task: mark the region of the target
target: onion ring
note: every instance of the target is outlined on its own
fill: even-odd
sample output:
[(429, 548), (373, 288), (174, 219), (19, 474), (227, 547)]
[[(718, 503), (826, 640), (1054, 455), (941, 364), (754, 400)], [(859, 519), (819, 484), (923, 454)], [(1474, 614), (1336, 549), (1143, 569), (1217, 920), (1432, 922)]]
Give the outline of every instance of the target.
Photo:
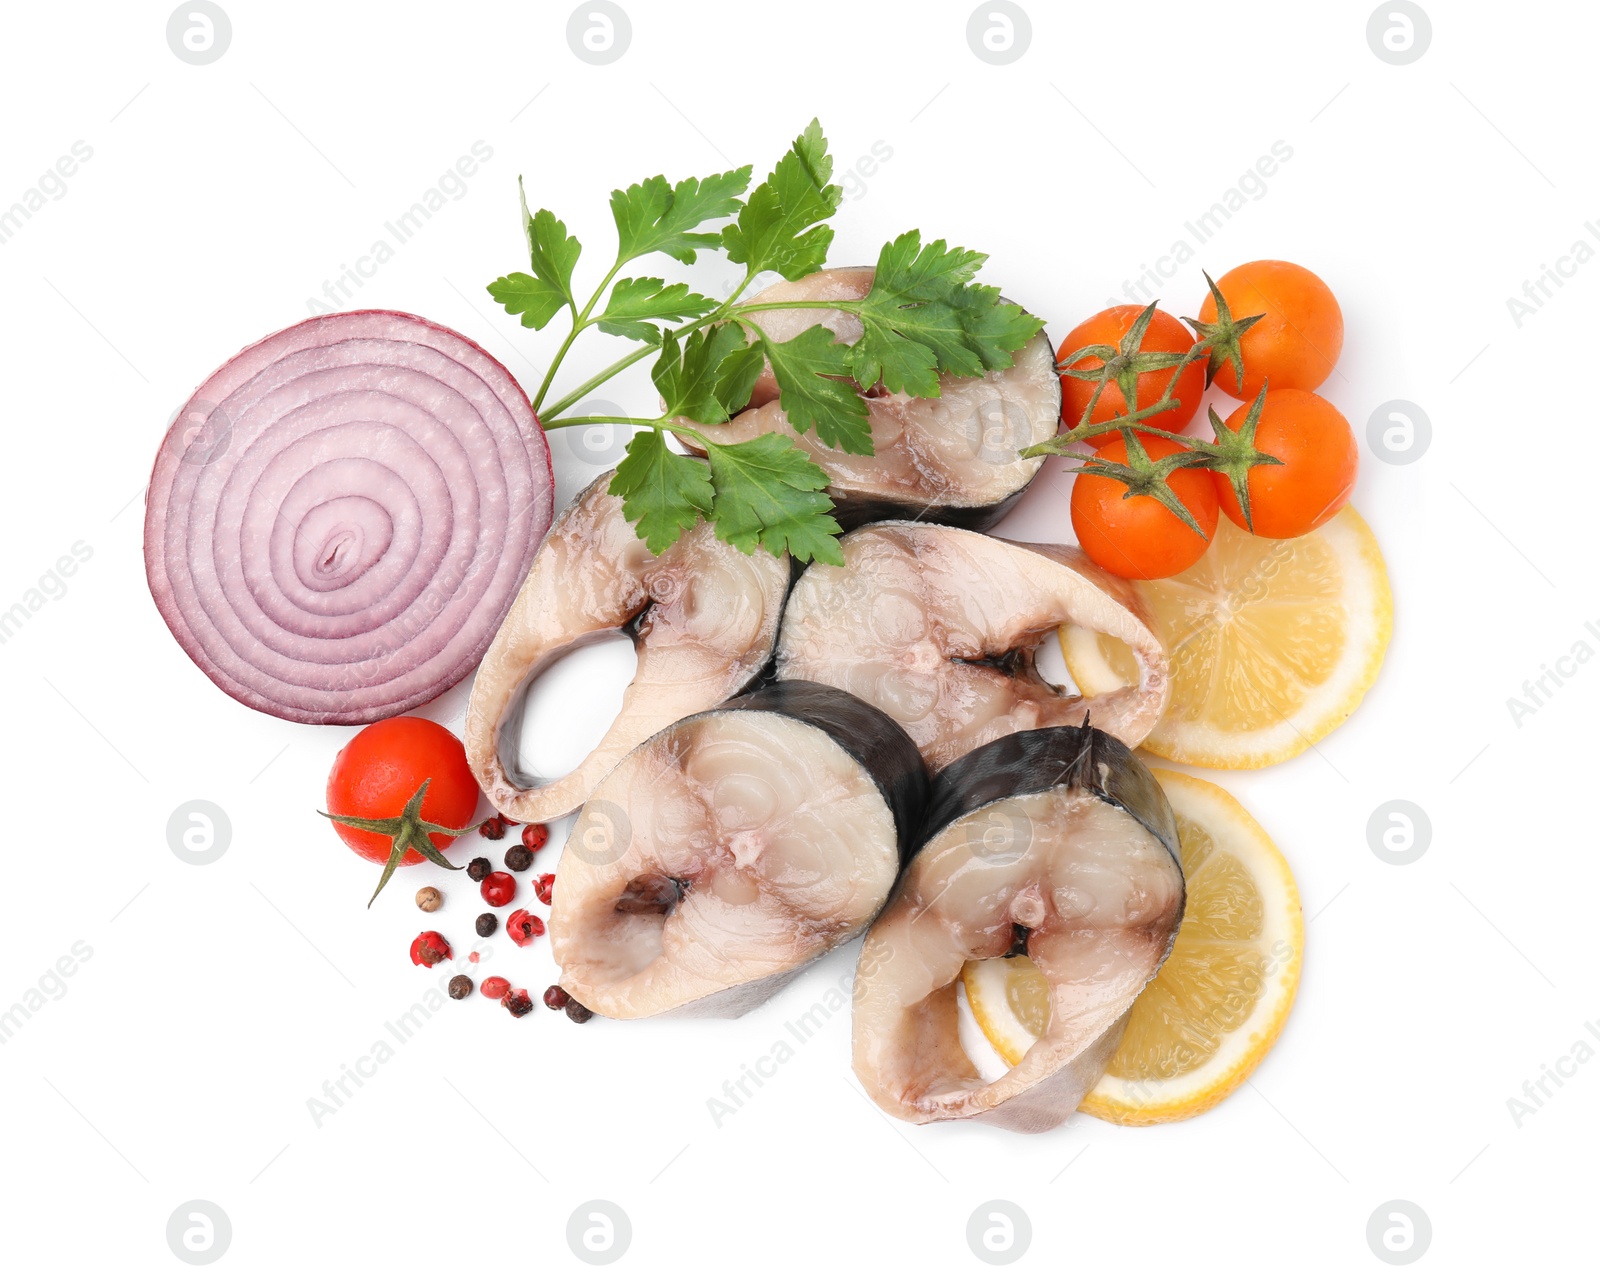
[(481, 659), (513, 601), (553, 516), (553, 484), (548, 446), (528, 398), (508, 371), (475, 343), (444, 327), (398, 311), (361, 311), (313, 317), (244, 349), (214, 373), (179, 412), (157, 454), (147, 497), (144, 544), (148, 584), (157, 606), (183, 651), (227, 694), (266, 714), (314, 724), (364, 724), (413, 709), (461, 681)]

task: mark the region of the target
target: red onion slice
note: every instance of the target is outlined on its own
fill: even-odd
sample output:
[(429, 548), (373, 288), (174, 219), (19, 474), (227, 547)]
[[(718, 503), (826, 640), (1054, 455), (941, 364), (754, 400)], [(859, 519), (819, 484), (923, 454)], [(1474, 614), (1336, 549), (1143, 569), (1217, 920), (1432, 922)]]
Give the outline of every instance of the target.
[(145, 548), (147, 578), (157, 606), (185, 653), (226, 693), (267, 714), (316, 724), (362, 724), (408, 711), (458, 683), (482, 658), (515, 597), (554, 513), (550, 452), (528, 399), (510, 373), (476, 344), (454, 332), (407, 313), (364, 311), (316, 317), (267, 337), (233, 357), (199, 388), (168, 431), (156, 459), (147, 500)]

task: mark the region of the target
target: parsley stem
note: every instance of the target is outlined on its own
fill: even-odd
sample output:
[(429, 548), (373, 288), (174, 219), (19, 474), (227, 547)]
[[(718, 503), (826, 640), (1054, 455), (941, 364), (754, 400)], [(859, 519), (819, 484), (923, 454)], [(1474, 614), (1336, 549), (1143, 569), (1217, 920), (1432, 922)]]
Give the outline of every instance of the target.
[(580, 333), (591, 324), (590, 318), (596, 304), (624, 265), (625, 261), (619, 259), (608, 272), (598, 288), (580, 312), (573, 303), (569, 303), (573, 316), (571, 328), (551, 361), (540, 387), (532, 403), (536, 414), (553, 382), (554, 377), (560, 364)]
[(803, 309), (834, 310), (850, 312), (859, 312), (864, 304), (864, 300), (789, 300), (760, 303), (748, 303), (740, 306), (740, 312), (750, 312)]
[(627, 356), (620, 359), (596, 374), (558, 400), (546, 414), (540, 413), (540, 424), (545, 429), (552, 429), (561, 413), (581, 400), (599, 386), (625, 369), (659, 351), (659, 345), (646, 344)]
[(543, 425), (548, 430), (581, 425), (598, 424), (640, 426), (660, 431), (668, 431), (692, 438), (697, 445), (704, 446), (710, 443), (701, 432), (692, 426), (668, 421), (666, 417), (652, 418), (613, 416), (576, 416), (556, 420)]
[[(563, 412), (577, 403), (599, 386), (627, 368), (659, 351), (659, 344), (646, 344), (603, 369), (554, 403), (546, 414), (540, 413), (541, 426), (552, 430)], [(753, 280), (754, 274), (747, 270), (745, 277), (724, 302), (711, 313), (674, 329), (672, 335), (681, 338), (697, 329), (725, 319), (741, 295)], [(536, 412), (553, 378), (556, 366), (581, 328), (575, 324), (575, 328), (558, 352), (556, 361), (552, 363), (538, 397), (534, 403)], [(744, 310), (754, 306), (757, 310), (799, 306), (815, 306), (808, 303), (792, 304), (746, 305)], [(581, 418), (581, 422), (615, 422), (632, 420)], [(584, 310), (585, 320), (599, 297), (598, 293)], [(620, 263), (607, 278), (607, 285), (620, 267)]]

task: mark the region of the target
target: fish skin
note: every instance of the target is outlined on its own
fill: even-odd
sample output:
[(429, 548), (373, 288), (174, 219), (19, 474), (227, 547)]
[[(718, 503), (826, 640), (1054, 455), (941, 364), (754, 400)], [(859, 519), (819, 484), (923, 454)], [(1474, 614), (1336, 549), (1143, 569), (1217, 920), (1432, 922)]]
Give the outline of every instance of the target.
[(1087, 720), (1075, 729), (1059, 727), (1013, 733), (972, 751), (948, 766), (932, 784), (927, 813), (913, 853), (943, 831), (951, 822), (999, 800), (1058, 788), (1086, 790), (1107, 803), (1125, 810), (1164, 845), (1181, 867), (1181, 853), (1175, 815), (1159, 783), (1135, 753), (1115, 736), (1092, 727)]

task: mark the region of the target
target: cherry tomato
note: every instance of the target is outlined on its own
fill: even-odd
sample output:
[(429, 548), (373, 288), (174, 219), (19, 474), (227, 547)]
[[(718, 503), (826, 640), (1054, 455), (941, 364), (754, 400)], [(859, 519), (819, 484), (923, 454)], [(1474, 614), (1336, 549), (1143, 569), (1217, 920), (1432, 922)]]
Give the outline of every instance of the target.
[[(1113, 574), (1132, 579), (1157, 579), (1177, 574), (1200, 559), (1215, 532), (1218, 514), (1217, 492), (1211, 471), (1188, 468), (1173, 471), (1166, 483), (1205, 531), (1203, 538), (1156, 498), (1142, 494), (1124, 498), (1128, 486), (1113, 478), (1083, 472), (1076, 476), (1071, 496), (1071, 520), (1081, 546), (1093, 561)], [(1154, 436), (1142, 436), (1142, 443), (1152, 462), (1183, 449), (1177, 443)], [(1096, 454), (1106, 460), (1126, 462), (1126, 444), (1119, 437)]]
[[(1119, 345), (1143, 309), (1136, 305), (1119, 305), (1094, 314), (1069, 333), (1059, 347), (1058, 360), (1083, 347), (1100, 344)], [(1090, 420), (1098, 424), (1158, 402), (1177, 369), (1148, 371), (1138, 376), (1135, 401), (1130, 405), (1114, 381), (1105, 385)], [(1204, 390), (1204, 357), (1184, 369), (1174, 394), (1178, 408), (1149, 417), (1149, 424), (1175, 433), (1181, 432), (1196, 415)], [(1145, 332), (1140, 351), (1186, 353), (1196, 339), (1178, 319), (1157, 309)], [(1068, 429), (1079, 425), (1097, 384), (1062, 375), (1062, 418)], [(1105, 364), (1099, 357), (1086, 357), (1074, 363), (1073, 369), (1098, 370)], [(1086, 441), (1098, 449), (1118, 440), (1114, 432)]]
[[(459, 830), (471, 822), (479, 800), (479, 788), (468, 765), (461, 741), (445, 727), (419, 717), (396, 717), (377, 722), (361, 730), (338, 754), (331, 769), (326, 792), (328, 813), (371, 819), (397, 818), (424, 780), (432, 780), (421, 806), (421, 818), (427, 822)], [(395, 843), (388, 836), (334, 823), (334, 828), (351, 849), (369, 861), (386, 863)], [(454, 837), (434, 832), (429, 837), (439, 849), (448, 848)], [(415, 849), (408, 849), (400, 864), (413, 866), (424, 859)]]
[[(1328, 378), (1343, 348), (1343, 313), (1331, 290), (1316, 274), (1296, 264), (1271, 259), (1243, 264), (1224, 274), (1216, 283), (1235, 320), (1260, 313), (1263, 317), (1239, 338), (1245, 380), (1240, 386), (1231, 363), (1223, 363), (1213, 381), (1236, 399), (1254, 400), (1264, 381), (1273, 389), (1286, 388), (1313, 390)], [(1209, 292), (1201, 307), (1199, 320), (1204, 324), (1216, 321), (1217, 306)]]
[[(1255, 535), (1280, 540), (1300, 536), (1325, 523), (1347, 503), (1354, 486), (1358, 465), (1358, 445), (1349, 423), (1333, 405), (1310, 391), (1287, 389), (1267, 392), (1255, 434), (1256, 447), (1284, 464), (1254, 466), (1246, 476)], [(1236, 497), (1225, 476), (1209, 471), (1216, 484), (1222, 511), (1240, 528), (1246, 525)], [(1226, 425), (1237, 432), (1250, 410), (1243, 404), (1226, 419)]]

